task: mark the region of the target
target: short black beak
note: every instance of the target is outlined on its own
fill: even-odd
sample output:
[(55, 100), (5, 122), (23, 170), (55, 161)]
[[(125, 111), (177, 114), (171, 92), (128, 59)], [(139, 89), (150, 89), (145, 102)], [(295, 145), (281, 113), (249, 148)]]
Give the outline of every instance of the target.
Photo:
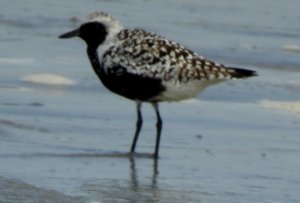
[(65, 33), (59, 36), (59, 38), (64, 39), (68, 38), (77, 37), (80, 35), (80, 30), (79, 29), (75, 29), (75, 30)]

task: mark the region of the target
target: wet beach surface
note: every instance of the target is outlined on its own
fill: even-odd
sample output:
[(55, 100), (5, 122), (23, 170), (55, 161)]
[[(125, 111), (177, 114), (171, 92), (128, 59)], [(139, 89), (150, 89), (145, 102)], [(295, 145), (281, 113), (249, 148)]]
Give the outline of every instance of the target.
[[(190, 202), (253, 202), (274, 203), (299, 202), (300, 168), (300, 78), (299, 1), (291, 1), (287, 4), (278, 0), (245, 2), (229, 1), (144, 1), (131, 0), (121, 1), (103, 1), (99, 0), (79, 1), (53, 1), (45, 2), (34, 0), (22, 2), (4, 0), (0, 2), (0, 72), (0, 202)], [(136, 119), (134, 102), (109, 93), (99, 82), (91, 68), (85, 52), (85, 45), (79, 40), (58, 40), (58, 35), (78, 26), (89, 12), (97, 10), (113, 13), (127, 27), (140, 27), (153, 31), (180, 42), (189, 48), (217, 62), (257, 70), (259, 77), (241, 81), (230, 81), (208, 89), (195, 99), (177, 103), (161, 103), (160, 108), (164, 123), (161, 145), (160, 158), (157, 162), (151, 159), (155, 142), (155, 115), (150, 105), (143, 104), (144, 124), (134, 157), (128, 154), (133, 135)]]

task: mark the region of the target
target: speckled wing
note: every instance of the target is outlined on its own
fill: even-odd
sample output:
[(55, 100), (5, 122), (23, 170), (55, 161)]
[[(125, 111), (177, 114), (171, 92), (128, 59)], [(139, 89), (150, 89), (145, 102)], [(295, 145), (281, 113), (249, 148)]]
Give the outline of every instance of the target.
[[(177, 83), (186, 83), (192, 80), (215, 80), (229, 79), (237, 77), (236, 71), (241, 69), (227, 68), (224, 65), (218, 64), (208, 60), (185, 48), (179, 44), (151, 34), (147, 35), (143, 32), (143, 36), (130, 36), (118, 46), (113, 47), (104, 54), (103, 59), (103, 65), (106, 70), (111, 72), (115, 71), (117, 74), (121, 74), (122, 71), (126, 71), (132, 74), (136, 74), (142, 76), (152, 78), (157, 78), (166, 81)], [(114, 68), (120, 66), (124, 68), (122, 70)]]

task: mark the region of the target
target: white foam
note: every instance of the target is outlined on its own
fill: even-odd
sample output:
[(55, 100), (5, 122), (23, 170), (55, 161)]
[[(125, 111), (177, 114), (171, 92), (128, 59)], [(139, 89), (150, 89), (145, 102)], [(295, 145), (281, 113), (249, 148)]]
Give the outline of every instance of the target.
[(289, 45), (284, 45), (282, 48), (283, 50), (291, 52), (300, 52), (300, 46), (293, 44), (287, 44)]
[(14, 90), (22, 92), (27, 92), (32, 90), (29, 88), (18, 86), (12, 85), (8, 85), (2, 84), (4, 85), (0, 85), (0, 89), (7, 89)]
[(55, 85), (73, 85), (77, 83), (74, 80), (64, 77), (60, 75), (51, 74), (47, 73), (41, 73), (39, 74), (34, 74), (22, 77), (21, 80), (25, 82), (36, 83), (40, 84)]
[(300, 113), (300, 101), (278, 101), (264, 100), (260, 102), (263, 107), (276, 109), (280, 110), (284, 110), (292, 112)]
[(22, 58), (18, 58), (6, 57), (0, 57), (0, 63), (3, 64), (9, 64), (18, 65), (27, 64), (25, 65), (32, 64), (33, 64), (37, 61), (33, 58), (26, 57)]

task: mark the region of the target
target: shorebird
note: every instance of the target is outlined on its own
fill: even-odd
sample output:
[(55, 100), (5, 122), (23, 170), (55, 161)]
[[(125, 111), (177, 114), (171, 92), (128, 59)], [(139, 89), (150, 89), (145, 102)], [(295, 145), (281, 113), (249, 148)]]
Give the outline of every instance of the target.
[(157, 119), (156, 128), (156, 142), (153, 157), (158, 159), (161, 133), (163, 123), (160, 115), (158, 102), (163, 102), (178, 101), (195, 97), (203, 90), (209, 86), (231, 79), (245, 78), (256, 75), (255, 71), (231, 67), (216, 63), (201, 56), (178, 43), (167, 39), (157, 34), (146, 31), (142, 29), (125, 29), (118, 20), (109, 14), (102, 12), (94, 12), (88, 16), (87, 20), (78, 28), (59, 36), (59, 38), (67, 38), (78, 37), (85, 41), (87, 45), (87, 54), (93, 69), (105, 87), (117, 94), (132, 100), (136, 102), (137, 116), (136, 127), (132, 143), (130, 152), (134, 153), (143, 122), (141, 110), (142, 103), (145, 102), (152, 104), (156, 114)]

